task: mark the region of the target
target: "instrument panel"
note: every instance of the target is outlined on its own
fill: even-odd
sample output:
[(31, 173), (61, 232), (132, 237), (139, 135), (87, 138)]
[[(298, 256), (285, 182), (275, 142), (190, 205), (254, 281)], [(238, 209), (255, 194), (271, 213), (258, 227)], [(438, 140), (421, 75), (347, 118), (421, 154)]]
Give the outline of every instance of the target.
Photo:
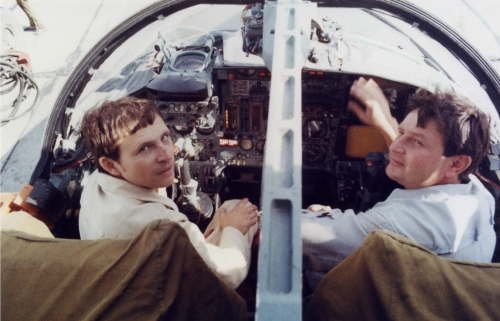
[[(156, 101), (168, 126), (172, 128), (175, 137), (191, 137), (196, 150), (194, 161), (210, 161), (226, 165), (249, 166), (262, 166), (268, 120), (271, 73), (265, 69), (219, 69), (214, 72), (217, 95), (204, 101)], [(347, 95), (348, 75), (314, 72), (305, 72), (303, 76), (303, 106), (302, 110), (303, 128), (303, 164), (307, 167), (333, 170), (333, 167), (329, 165), (334, 155), (340, 118), (344, 117)]]
[[(215, 68), (213, 72), (214, 96), (201, 100), (195, 100), (191, 97), (174, 97), (155, 101), (160, 110), (167, 125), (171, 128), (173, 141), (189, 158), (191, 176), (196, 179), (202, 192), (209, 193), (218, 193), (228, 184), (227, 180), (242, 181), (258, 188), (260, 194), (260, 183), (268, 123), (271, 74), (266, 68), (245, 69), (225, 68)], [(303, 182), (304, 202), (326, 202), (335, 198), (334, 206), (341, 208), (351, 206), (356, 200), (356, 191), (362, 187), (360, 169), (364, 168), (364, 159), (354, 159), (345, 155), (347, 133), (349, 126), (360, 123), (354, 116), (347, 112), (350, 85), (360, 75), (304, 70), (302, 76), (302, 139), (303, 151), (302, 155), (303, 171), (310, 177)], [(327, 185), (326, 199), (317, 199), (317, 186)], [(406, 104), (407, 90), (398, 89), (403, 95), (398, 104)], [(226, 168), (231, 168), (231, 175), (223, 175)], [(324, 183), (326, 176), (335, 183)], [(399, 113), (397, 107), (393, 113)]]

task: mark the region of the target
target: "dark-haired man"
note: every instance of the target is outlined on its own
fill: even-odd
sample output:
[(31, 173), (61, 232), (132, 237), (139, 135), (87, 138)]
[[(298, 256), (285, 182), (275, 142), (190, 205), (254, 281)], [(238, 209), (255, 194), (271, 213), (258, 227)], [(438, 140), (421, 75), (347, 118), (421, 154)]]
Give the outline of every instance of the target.
[(407, 106), (408, 114), (400, 125), (391, 114), (388, 102), (376, 81), (360, 78), (351, 86), (349, 108), (363, 123), (376, 127), (389, 145), (389, 161), (385, 174), (405, 188), (394, 190), (386, 201), (378, 203), (371, 210), (356, 214), (351, 210), (342, 211), (314, 204), (302, 217), (302, 231), (306, 276), (313, 289), (324, 274), (361, 246), (363, 240), (371, 231), (379, 229), (395, 232), (416, 241), (438, 255), (449, 258), (482, 262), (491, 262), (496, 239), (493, 227), (494, 199), (477, 178), (473, 174), (489, 149), (489, 118), (468, 100), (454, 93), (437, 92), (433, 94), (420, 88)]
[(98, 169), (83, 182), (84, 188), (81, 199), (81, 209), (79, 219), (81, 239), (95, 239), (110, 238), (121, 239), (134, 237), (149, 223), (158, 219), (166, 219), (178, 223), (184, 228), (194, 247), (210, 268), (231, 286), (235, 288), (243, 281), (247, 274), (249, 266), (251, 242), (257, 229), (257, 207), (244, 200), (226, 202), (215, 215), (214, 220), (218, 224), (214, 226), (215, 232), (205, 238), (196, 225), (190, 222), (185, 215), (179, 212), (177, 206), (171, 199), (156, 192), (156, 190), (170, 186), (174, 179), (174, 150), (169, 130), (162, 118), (154, 102), (150, 100), (126, 97), (116, 101), (108, 101), (96, 108), (89, 110), (84, 116), (81, 129), (89, 149), (93, 155)]

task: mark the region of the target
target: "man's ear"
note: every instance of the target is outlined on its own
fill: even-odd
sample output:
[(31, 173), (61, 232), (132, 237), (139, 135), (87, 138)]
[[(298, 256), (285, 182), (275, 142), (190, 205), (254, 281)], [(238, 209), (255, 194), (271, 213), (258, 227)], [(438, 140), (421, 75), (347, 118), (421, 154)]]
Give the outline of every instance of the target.
[(99, 158), (99, 163), (102, 168), (107, 172), (112, 175), (118, 177), (122, 176), (121, 175), (120, 171), (116, 168), (115, 161), (107, 157), (103, 156)]
[(450, 164), (449, 170), (451, 175), (457, 175), (457, 176), (467, 169), (471, 164), (472, 162), (471, 157), (466, 155), (453, 155), (455, 156), (450, 156), (451, 166)]

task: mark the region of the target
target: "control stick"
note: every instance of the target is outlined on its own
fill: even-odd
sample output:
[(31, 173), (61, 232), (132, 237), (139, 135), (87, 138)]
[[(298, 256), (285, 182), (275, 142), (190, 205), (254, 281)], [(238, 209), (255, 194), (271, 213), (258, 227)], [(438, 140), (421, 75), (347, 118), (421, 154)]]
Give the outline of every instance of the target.
[(193, 214), (199, 212), (198, 198), (196, 192), (198, 186), (198, 182), (191, 178), (189, 167), (189, 162), (186, 158), (183, 163), (181, 167), (180, 173), (181, 185), (181, 199), (180, 199), (182, 210), (185, 214)]

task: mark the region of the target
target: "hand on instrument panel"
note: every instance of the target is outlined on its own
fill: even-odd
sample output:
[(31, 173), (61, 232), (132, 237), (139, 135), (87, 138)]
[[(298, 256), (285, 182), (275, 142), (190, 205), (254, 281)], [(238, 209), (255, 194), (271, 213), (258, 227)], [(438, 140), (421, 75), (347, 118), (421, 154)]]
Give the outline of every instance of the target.
[(389, 103), (381, 89), (376, 82), (372, 79), (367, 80), (361, 77), (353, 83), (350, 90), (350, 94), (351, 98), (348, 104), (348, 110), (355, 114), (362, 123), (376, 127), (382, 134), (388, 146), (390, 145), (397, 136), (398, 130), (398, 124), (396, 119), (391, 115)]
[(258, 215), (257, 206), (251, 204), (248, 199), (245, 198), (238, 202), (234, 209), (229, 212), (226, 211), (227, 208), (221, 207), (219, 211), (220, 219), (220, 225), (222, 229), (229, 226), (236, 228), (242, 232), (242, 234), (246, 234), (251, 226), (258, 222)]

